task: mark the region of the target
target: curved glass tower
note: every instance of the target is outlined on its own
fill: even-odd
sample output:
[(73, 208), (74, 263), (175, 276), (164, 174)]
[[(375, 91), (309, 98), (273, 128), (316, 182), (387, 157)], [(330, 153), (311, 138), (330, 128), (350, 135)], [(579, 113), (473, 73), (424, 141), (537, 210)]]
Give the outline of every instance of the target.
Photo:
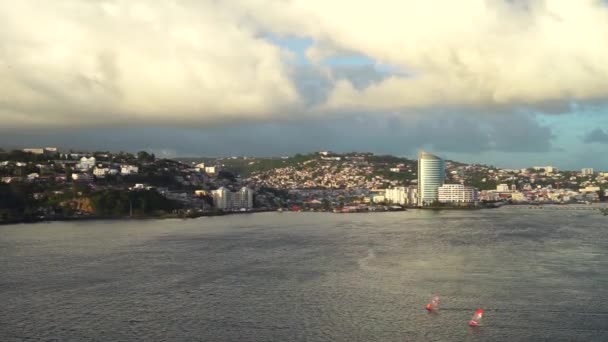
[(445, 174), (445, 167), (444, 162), (441, 158), (429, 153), (421, 151), (418, 155), (418, 194), (419, 198), (418, 205), (428, 205), (438, 200), (438, 188), (444, 184)]

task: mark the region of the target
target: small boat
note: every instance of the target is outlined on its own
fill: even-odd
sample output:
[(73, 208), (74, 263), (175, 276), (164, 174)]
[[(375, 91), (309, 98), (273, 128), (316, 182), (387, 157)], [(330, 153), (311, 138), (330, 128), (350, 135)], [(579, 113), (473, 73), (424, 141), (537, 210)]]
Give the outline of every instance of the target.
[(479, 308), (475, 313), (471, 319), (468, 324), (472, 327), (476, 327), (481, 325), (481, 321), (483, 314), (483, 309)]
[(437, 310), (439, 305), (439, 297), (435, 296), (431, 298), (431, 300), (426, 306), (426, 310), (430, 312), (433, 311)]

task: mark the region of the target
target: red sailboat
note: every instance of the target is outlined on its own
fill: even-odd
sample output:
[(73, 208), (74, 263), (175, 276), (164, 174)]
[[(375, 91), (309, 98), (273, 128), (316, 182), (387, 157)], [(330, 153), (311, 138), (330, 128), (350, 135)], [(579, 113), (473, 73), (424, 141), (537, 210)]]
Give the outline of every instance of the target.
[(437, 310), (439, 305), (439, 297), (436, 296), (431, 299), (431, 300), (426, 306), (426, 310), (430, 312), (431, 311)]
[(482, 317), (484, 312), (483, 309), (479, 308), (475, 313), (469, 322), (469, 326), (475, 327), (480, 326)]

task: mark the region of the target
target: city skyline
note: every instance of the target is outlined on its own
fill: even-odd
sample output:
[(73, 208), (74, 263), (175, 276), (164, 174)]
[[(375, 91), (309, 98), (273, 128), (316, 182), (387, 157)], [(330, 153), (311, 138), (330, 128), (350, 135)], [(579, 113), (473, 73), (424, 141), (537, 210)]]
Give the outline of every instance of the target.
[(38, 145), (107, 150), (148, 150), (166, 156), (244, 155), (273, 156), (331, 149), (339, 152), (362, 151), (413, 157), (421, 148), (449, 159), (508, 167), (551, 164), (563, 169), (595, 168), (608, 170), (608, 160), (600, 158), (608, 149), (608, 66), (603, 62), (608, 56), (608, 6), (606, 1), (517, 0), (419, 1), (332, 2), (306, 1), (181, 1), (153, 4), (146, 1), (92, 1), (62, 0), (44, 4), (30, 0), (0, 4), (6, 20), (0, 38), (6, 48), (0, 55), (0, 121), (0, 146), (26, 147)]

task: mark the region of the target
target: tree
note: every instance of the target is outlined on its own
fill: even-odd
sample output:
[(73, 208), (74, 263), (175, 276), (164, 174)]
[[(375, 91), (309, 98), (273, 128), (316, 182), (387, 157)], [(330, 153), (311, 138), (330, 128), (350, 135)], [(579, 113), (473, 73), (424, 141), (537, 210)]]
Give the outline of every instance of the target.
[(91, 189), (89, 185), (87, 184), (79, 183), (75, 183), (73, 186), (73, 192), (75, 197), (77, 196), (75, 195), (81, 194), (84, 196), (86, 196), (90, 194), (91, 193)]
[(230, 172), (224, 170), (220, 170), (222, 171), (219, 171), (218, 176), (219, 179), (225, 179), (231, 181), (229, 182), (234, 182), (236, 181), (236, 177)]
[(331, 211), (331, 203), (328, 199), (324, 198), (322, 202), (322, 206), (325, 211)]
[(65, 169), (65, 176), (67, 181), (71, 180), (73, 171), (72, 167), (68, 166), (66, 166)]
[(599, 189), (601, 190), (596, 193), (598, 193), (599, 201), (602, 202), (607, 200), (606, 195), (605, 197), (606, 190), (604, 189)]
[(168, 199), (152, 190), (145, 190), (128, 192), (119, 190), (106, 190), (94, 193), (91, 195), (91, 201), (96, 214), (104, 216), (121, 216), (128, 215), (132, 207), (134, 215), (140, 215), (145, 216), (153, 214), (157, 212), (169, 212), (182, 207), (179, 203)]
[(155, 160), (155, 155), (153, 154), (151, 154), (145, 151), (139, 151), (137, 154), (137, 160), (140, 162), (154, 162)]

